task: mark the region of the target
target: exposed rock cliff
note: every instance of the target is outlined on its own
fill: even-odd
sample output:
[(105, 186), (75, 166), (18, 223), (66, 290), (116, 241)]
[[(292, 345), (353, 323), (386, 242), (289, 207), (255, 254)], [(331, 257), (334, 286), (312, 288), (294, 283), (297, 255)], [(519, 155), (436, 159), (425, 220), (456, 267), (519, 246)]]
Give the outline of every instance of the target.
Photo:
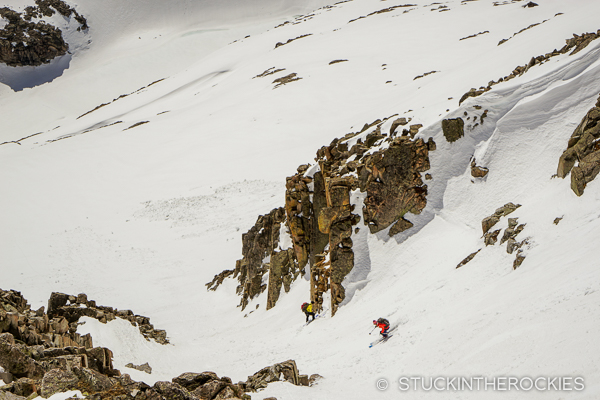
[[(239, 279), (238, 294), (242, 296), (241, 305), (245, 309), (249, 300), (268, 289), (267, 308), (275, 307), (282, 285), (287, 292), (292, 282), (304, 273), (309, 265), (311, 287), (310, 296), (317, 311), (325, 310), (324, 295), (328, 291), (331, 296), (331, 311), (333, 316), (346, 296), (343, 281), (354, 267), (354, 255), (352, 235), (360, 229), (357, 225), (362, 220), (373, 234), (388, 229), (386, 234), (391, 236), (409, 229), (414, 225), (405, 217), (407, 213), (418, 214), (426, 207), (427, 186), (423, 182), (421, 173), (430, 169), (428, 153), (436, 147), (431, 137), (427, 143), (421, 138), (414, 139), (422, 125), (415, 123), (398, 135), (398, 128), (408, 124), (407, 118), (399, 118), (389, 124), (390, 117), (365, 125), (360, 132), (348, 134), (319, 149), (315, 158), (316, 166), (302, 165), (286, 182), (285, 207), (260, 217), (254, 227), (243, 236), (243, 259), (237, 261), (234, 277)], [(282, 222), (291, 239), (292, 248), (277, 250)], [(225, 270), (206, 285), (213, 291), (231, 272)], [(362, 210), (357, 210), (351, 199), (356, 195), (364, 199)], [(386, 122), (390, 126), (389, 135), (380, 131)], [(268, 273), (268, 285), (263, 278)]]

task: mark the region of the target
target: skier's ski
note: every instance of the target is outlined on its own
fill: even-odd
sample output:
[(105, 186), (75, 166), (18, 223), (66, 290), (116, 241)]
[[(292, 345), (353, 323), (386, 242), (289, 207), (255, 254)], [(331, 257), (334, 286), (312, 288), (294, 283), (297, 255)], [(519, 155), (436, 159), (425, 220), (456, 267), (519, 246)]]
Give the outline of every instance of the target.
[(388, 340), (393, 336), (392, 334), (388, 334), (388, 336), (386, 337), (382, 337), (371, 343), (370, 342), (369, 348), (371, 348), (376, 345), (387, 341)]
[(370, 342), (369, 348), (370, 348), (380, 343), (386, 342), (388, 340), (392, 337), (394, 332), (397, 330), (398, 326), (399, 325), (395, 325), (388, 330), (387, 337), (381, 337), (371, 343)]
[(328, 310), (329, 309), (325, 308), (319, 314), (315, 314), (315, 315), (314, 319), (310, 320), (311, 321), (306, 322), (304, 326), (306, 326), (308, 325), (316, 319), (319, 318), (325, 317)]
[(324, 316), (324, 314), (315, 314), (315, 315), (314, 319), (312, 319), (307, 322), (306, 322), (304, 326), (306, 326), (310, 324), (312, 322), (318, 318), (320, 318)]

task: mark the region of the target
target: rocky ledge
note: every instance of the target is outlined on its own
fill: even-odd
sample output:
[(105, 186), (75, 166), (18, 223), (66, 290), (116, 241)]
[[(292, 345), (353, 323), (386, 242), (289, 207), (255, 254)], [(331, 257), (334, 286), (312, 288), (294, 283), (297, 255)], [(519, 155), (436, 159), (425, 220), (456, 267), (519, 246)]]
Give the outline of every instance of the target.
[[(153, 386), (132, 380), (128, 374), (121, 374), (112, 364), (113, 353), (105, 347), (93, 347), (91, 335), (79, 336), (76, 332), (77, 323), (68, 321), (81, 316), (75, 309), (88, 310), (99, 310), (84, 294), (76, 297), (54, 292), (49, 302), (49, 314), (44, 313), (44, 306), (34, 312), (19, 291), (0, 289), (0, 380), (7, 384), (0, 386), (0, 399), (20, 400), (31, 399), (39, 396), (47, 398), (57, 393), (72, 390), (79, 390), (88, 398), (96, 400), (104, 399), (169, 400), (219, 400), (226, 399), (251, 400), (249, 393), (260, 391), (272, 382), (282, 381), (301, 386), (311, 386), (323, 377), (316, 374), (309, 376), (300, 374), (294, 360), (290, 360), (263, 368), (243, 382), (233, 383), (229, 377), (219, 377), (211, 371), (199, 373), (187, 372), (169, 381), (156, 382)], [(104, 307), (105, 314), (99, 318), (115, 318), (130, 313), (109, 312)]]

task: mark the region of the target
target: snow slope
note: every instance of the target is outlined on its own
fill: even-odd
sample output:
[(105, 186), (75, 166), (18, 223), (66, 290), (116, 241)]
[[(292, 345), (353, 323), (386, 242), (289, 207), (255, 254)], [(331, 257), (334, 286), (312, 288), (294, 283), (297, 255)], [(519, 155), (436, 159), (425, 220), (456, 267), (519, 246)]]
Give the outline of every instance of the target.
[[(130, 324), (118, 320), (105, 325), (89, 319), (80, 331), (93, 333), (94, 343), (114, 350), (116, 367), (147, 383), (169, 379), (183, 372), (211, 370), (238, 381), (273, 363), (295, 358), (301, 373), (319, 373), (326, 378), (311, 389), (276, 383), (252, 398), (304, 399), (421, 398), (600, 398), (598, 327), (600, 280), (595, 243), (600, 235), (600, 184), (592, 181), (580, 199), (569, 189), (569, 180), (552, 179), (559, 157), (576, 125), (597, 100), (600, 86), (600, 43), (596, 41), (574, 56), (561, 55), (458, 106), (458, 99), (472, 87), (484, 86), (537, 56), (561, 47), (573, 33), (596, 32), (599, 3), (587, 1), (538, 0), (539, 7), (523, 8), (524, 2), (448, 1), (438, 5), (418, 0), (409, 6), (349, 21), (404, 2), (395, 1), (353, 0), (307, 14), (328, 1), (194, 2), (90, 2), (81, 0), (74, 6), (89, 20), (91, 45), (74, 54), (64, 74), (49, 83), (16, 92), (3, 86), (0, 93), (0, 181), (1, 288), (20, 290), (35, 308), (45, 304), (51, 292), (86, 293), (97, 302), (149, 316), (156, 327), (167, 330), (172, 346), (147, 343)], [(298, 306), (308, 298), (308, 282), (302, 279), (267, 312), (261, 296), (240, 313), (233, 279), (212, 293), (203, 285), (241, 256), (241, 237), (261, 215), (283, 204), (285, 177), (292, 175), (298, 165), (311, 162), (317, 148), (374, 120), (396, 114), (422, 124), (421, 137), (433, 137), (438, 147), (431, 155), (428, 206), (420, 216), (407, 216), (416, 226), (408, 235), (386, 240), (383, 234), (361, 236), (361, 268), (368, 272), (366, 281), (334, 318), (325, 317), (306, 327)], [(399, 392), (397, 382), (400, 376), (583, 376), (585, 391), (432, 392)], [(498, 245), (484, 248), (467, 266), (454, 269), (463, 258), (482, 247), (480, 221), (508, 201), (523, 205), (511, 215), (527, 225), (519, 238), (530, 237), (526, 260), (518, 270), (511, 269), (514, 256)], [(441, 131), (440, 119), (479, 113), (474, 105), (490, 110), (486, 121), (457, 142), (447, 144)], [(386, 344), (369, 349), (371, 321), (383, 315), (400, 329)], [(491, 170), (485, 180), (472, 182), (469, 165), (472, 156)], [(294, 72), (303, 79), (274, 89), (273, 80)], [(152, 376), (123, 367), (128, 362), (151, 364)], [(378, 392), (375, 382), (383, 377), (391, 383), (387, 390)], [(286, 69), (271, 76), (256, 77), (272, 67)], [(282, 46), (274, 45), (309, 34)], [(274, 29), (287, 18), (293, 22)]]

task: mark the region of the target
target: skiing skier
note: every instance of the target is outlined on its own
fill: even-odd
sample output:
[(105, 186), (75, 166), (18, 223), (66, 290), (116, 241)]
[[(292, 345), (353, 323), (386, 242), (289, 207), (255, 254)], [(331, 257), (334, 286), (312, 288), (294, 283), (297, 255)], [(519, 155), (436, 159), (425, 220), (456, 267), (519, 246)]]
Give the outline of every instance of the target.
[(309, 317), (312, 316), (312, 317), (311, 321), (315, 319), (315, 315), (313, 307), (314, 307), (314, 301), (310, 301), (312, 302), (310, 304), (306, 302), (302, 304), (301, 309), (306, 315), (306, 321), (308, 324), (309, 320)]
[(380, 318), (377, 320), (373, 320), (373, 323), (376, 327), (381, 329), (381, 330), (380, 334), (384, 337), (382, 338), (387, 338), (388, 336), (388, 332), (390, 325), (388, 320), (384, 318)]

